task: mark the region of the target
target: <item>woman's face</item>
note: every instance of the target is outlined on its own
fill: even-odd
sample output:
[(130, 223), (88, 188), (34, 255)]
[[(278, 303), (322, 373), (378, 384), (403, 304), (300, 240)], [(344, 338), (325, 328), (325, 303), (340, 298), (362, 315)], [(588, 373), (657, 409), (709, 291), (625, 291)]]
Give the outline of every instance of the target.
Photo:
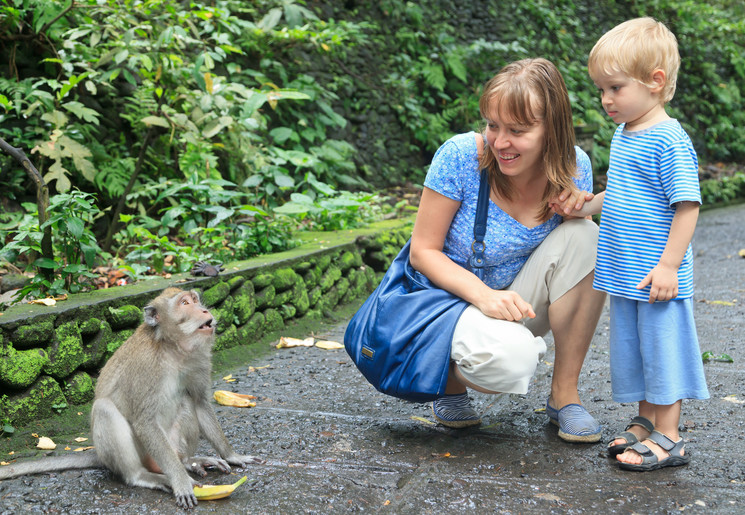
[(520, 123), (508, 113), (502, 109), (493, 111), (487, 119), (486, 137), (489, 148), (496, 158), (501, 172), (508, 177), (526, 176), (531, 177), (543, 172), (544, 136), (545, 130), (543, 120), (527, 126)]

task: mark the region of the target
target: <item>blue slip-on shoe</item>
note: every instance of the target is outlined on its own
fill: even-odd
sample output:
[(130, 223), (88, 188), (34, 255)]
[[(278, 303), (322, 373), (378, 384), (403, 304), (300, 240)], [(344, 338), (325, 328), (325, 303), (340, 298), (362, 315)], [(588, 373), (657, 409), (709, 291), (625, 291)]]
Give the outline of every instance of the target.
[(432, 404), (432, 409), (435, 420), (439, 423), (447, 427), (454, 428), (464, 428), (481, 424), (481, 419), (475, 410), (471, 406), (467, 393), (460, 394), (449, 394), (435, 400)]
[(558, 410), (552, 407), (547, 400), (546, 407), (546, 413), (552, 423), (559, 426), (558, 436), (567, 442), (592, 443), (599, 441), (602, 435), (602, 426), (597, 422), (581, 404), (568, 404)]

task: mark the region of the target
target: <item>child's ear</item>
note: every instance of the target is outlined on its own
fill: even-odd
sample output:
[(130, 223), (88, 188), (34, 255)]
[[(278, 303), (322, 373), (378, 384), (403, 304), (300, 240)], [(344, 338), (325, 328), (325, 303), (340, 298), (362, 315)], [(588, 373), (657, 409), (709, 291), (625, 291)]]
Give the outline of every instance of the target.
[(657, 68), (652, 73), (651, 81), (652, 87), (651, 85), (650, 89), (652, 93), (657, 93), (661, 92), (664, 87), (666, 83), (666, 75), (664, 70)]

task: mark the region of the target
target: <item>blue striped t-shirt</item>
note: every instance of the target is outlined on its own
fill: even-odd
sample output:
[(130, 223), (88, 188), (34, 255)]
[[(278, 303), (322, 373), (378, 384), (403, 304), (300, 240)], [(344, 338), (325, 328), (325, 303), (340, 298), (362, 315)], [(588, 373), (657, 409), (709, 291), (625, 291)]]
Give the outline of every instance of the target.
[[(625, 124), (619, 125), (612, 139), (607, 184), (601, 219), (594, 287), (610, 294), (638, 300), (648, 300), (651, 286), (639, 291), (635, 287), (657, 265), (666, 245), (677, 202), (686, 201), (701, 202), (698, 175), (698, 161), (691, 140), (678, 121), (669, 120), (640, 131), (625, 131)], [(693, 263), (692, 250), (690, 244), (678, 272), (678, 298), (685, 299), (693, 296)]]

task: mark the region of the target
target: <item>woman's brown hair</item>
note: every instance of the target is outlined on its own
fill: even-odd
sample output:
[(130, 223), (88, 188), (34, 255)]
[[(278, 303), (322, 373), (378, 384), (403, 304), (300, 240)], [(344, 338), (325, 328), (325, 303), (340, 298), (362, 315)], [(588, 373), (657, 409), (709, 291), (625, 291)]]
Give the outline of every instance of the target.
[[(553, 63), (543, 58), (534, 58), (517, 61), (507, 65), (485, 85), (479, 103), (480, 113), (483, 119), (488, 119), (491, 113), (502, 111), (515, 119), (517, 123), (527, 126), (532, 126), (538, 123), (544, 123), (543, 166), (548, 182), (544, 192), (540, 220), (546, 220), (552, 215), (547, 201), (566, 189), (575, 187), (572, 180), (576, 175), (575, 135), (569, 97), (563, 77)], [(493, 153), (485, 149), (480, 158), (480, 167), (488, 167), (491, 184), (502, 197), (511, 199), (511, 189), (506, 177), (502, 174)]]

